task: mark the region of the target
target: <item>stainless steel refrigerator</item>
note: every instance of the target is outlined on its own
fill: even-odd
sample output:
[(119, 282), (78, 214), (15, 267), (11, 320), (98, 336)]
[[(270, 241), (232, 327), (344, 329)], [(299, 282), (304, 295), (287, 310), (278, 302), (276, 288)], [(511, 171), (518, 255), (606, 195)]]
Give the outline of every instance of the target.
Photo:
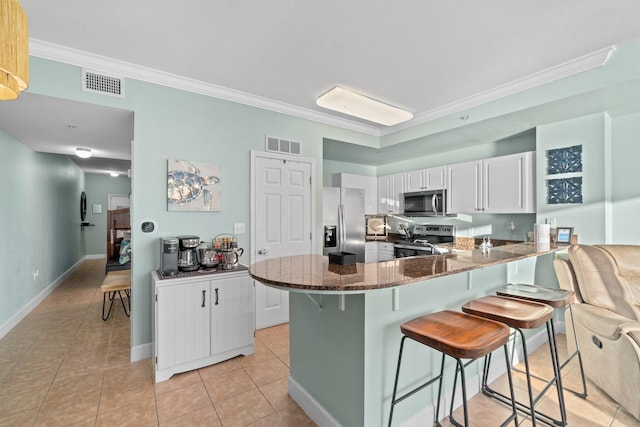
[(356, 261), (364, 264), (365, 242), (364, 190), (339, 187), (323, 187), (323, 215), (324, 243), (323, 254), (326, 255), (330, 252), (337, 252), (342, 251), (356, 254)]

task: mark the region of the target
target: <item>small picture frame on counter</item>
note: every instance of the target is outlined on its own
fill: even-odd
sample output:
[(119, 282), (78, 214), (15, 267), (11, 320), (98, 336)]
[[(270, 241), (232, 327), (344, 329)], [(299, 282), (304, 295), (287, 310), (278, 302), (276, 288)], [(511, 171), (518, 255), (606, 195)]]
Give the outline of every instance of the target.
[(556, 230), (556, 243), (559, 244), (567, 244), (567, 245), (572, 243), (573, 229), (573, 227), (557, 227)]

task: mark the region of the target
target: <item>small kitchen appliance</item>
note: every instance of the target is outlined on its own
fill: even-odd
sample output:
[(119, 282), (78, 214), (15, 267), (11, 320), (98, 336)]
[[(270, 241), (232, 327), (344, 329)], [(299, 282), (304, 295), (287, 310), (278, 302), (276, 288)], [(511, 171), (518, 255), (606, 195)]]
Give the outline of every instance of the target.
[(220, 234), (213, 239), (213, 245), (219, 256), (219, 264), (223, 270), (233, 270), (238, 264), (239, 258), (244, 252), (243, 248), (239, 248), (237, 238), (234, 234)]
[(448, 225), (412, 225), (407, 234), (413, 236), (413, 239), (394, 243), (394, 254), (396, 258), (424, 255), (444, 255), (453, 252), (448, 248), (437, 246), (440, 244), (453, 244), (455, 241), (455, 227)]
[(172, 237), (160, 238), (160, 272), (166, 276), (175, 276), (178, 272), (179, 244), (178, 238)]
[(218, 253), (215, 249), (211, 247), (205, 242), (201, 242), (197, 248), (198, 255), (198, 259), (201, 267), (208, 270), (216, 268), (219, 264), (219, 260)]
[(180, 271), (195, 271), (200, 267), (197, 249), (199, 242), (199, 237), (190, 235), (177, 236), (179, 243), (178, 266)]

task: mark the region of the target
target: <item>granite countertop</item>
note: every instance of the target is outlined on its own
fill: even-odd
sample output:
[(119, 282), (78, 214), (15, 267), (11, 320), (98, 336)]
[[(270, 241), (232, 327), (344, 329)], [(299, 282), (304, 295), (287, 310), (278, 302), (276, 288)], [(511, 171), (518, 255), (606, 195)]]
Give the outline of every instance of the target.
[(249, 275), (262, 283), (285, 290), (315, 293), (356, 293), (399, 286), (490, 266), (555, 252), (558, 247), (549, 244), (539, 245), (528, 242), (498, 246), (485, 253), (479, 250), (456, 250), (454, 254), (431, 256), (421, 256), (395, 259), (391, 261), (365, 264), (359, 263), (345, 266), (328, 263), (328, 257), (316, 254), (312, 254), (275, 258), (255, 263), (249, 267)]

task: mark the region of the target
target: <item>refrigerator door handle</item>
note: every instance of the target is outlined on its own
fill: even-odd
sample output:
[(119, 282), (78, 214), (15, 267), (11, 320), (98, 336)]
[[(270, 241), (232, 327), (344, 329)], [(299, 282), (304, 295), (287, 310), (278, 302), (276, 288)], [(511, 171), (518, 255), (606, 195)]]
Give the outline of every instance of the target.
[(339, 237), (338, 247), (339, 251), (344, 252), (344, 242), (346, 237), (345, 233), (344, 220), (344, 205), (340, 204), (338, 206), (338, 239)]

